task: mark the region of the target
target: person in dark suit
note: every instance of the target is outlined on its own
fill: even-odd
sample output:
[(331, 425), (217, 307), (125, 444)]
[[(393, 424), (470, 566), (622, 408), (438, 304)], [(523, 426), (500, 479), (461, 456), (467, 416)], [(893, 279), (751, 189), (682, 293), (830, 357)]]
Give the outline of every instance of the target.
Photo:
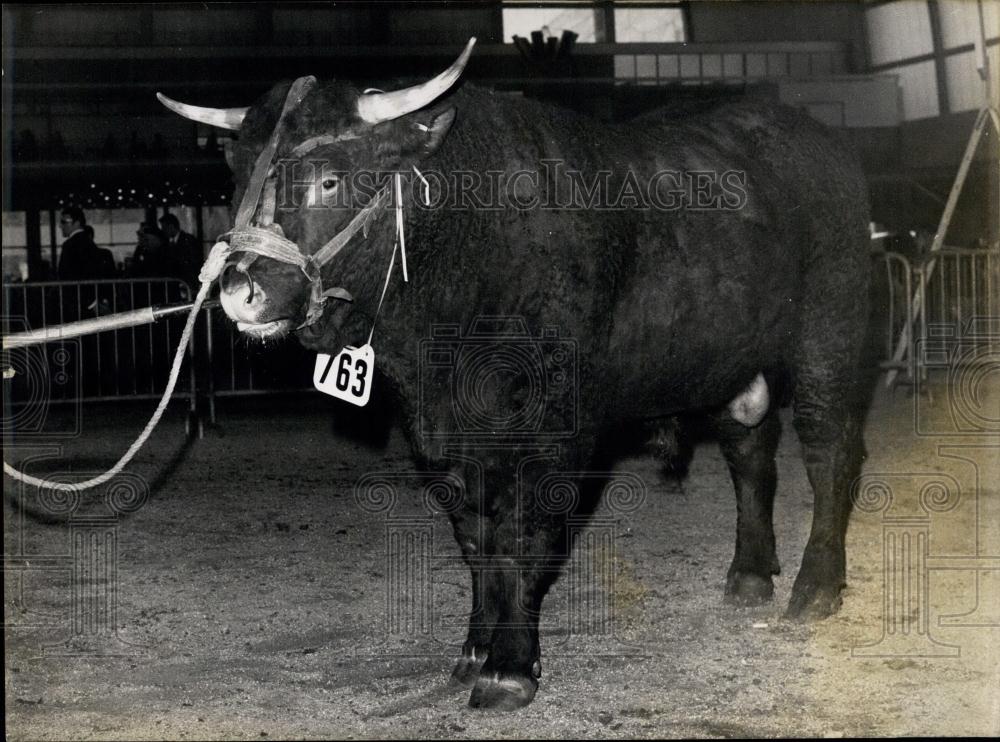
[(137, 233), (138, 243), (132, 259), (130, 277), (141, 278), (158, 278), (177, 277), (179, 272), (178, 266), (169, 251), (164, 233), (153, 224), (149, 223), (143, 223)]
[(97, 246), (94, 240), (94, 230), (92, 226), (87, 224), (84, 229), (88, 237), (94, 245), (95, 253), (95, 277), (103, 279), (112, 279), (117, 277), (117, 269), (112, 251), (108, 249)]
[(62, 281), (75, 281), (99, 278), (100, 268), (94, 243), (87, 231), (86, 218), (82, 209), (75, 207), (66, 207), (61, 211), (60, 228), (65, 239), (61, 247), (58, 269), (58, 278)]
[(178, 276), (187, 282), (192, 289), (196, 288), (197, 278), (204, 260), (204, 254), (202, 246), (196, 237), (181, 230), (177, 216), (167, 212), (159, 220), (159, 224), (167, 242), (166, 246), (176, 267), (180, 272)]

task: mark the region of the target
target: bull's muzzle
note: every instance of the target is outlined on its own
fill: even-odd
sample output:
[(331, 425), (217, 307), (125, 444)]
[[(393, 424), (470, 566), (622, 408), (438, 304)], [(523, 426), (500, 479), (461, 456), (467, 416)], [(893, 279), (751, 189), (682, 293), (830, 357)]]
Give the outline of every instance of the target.
[(268, 304), (266, 292), (252, 277), (249, 272), (232, 260), (225, 267), (220, 277), (220, 302), (227, 315), (236, 322), (255, 324), (262, 322)]

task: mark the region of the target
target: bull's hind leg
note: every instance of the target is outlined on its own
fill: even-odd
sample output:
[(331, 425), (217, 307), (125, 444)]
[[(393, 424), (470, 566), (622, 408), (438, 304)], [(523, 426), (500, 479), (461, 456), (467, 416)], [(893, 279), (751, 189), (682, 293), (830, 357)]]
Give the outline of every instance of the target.
[(814, 506), (812, 527), (799, 572), (795, 581), (787, 613), (790, 618), (823, 618), (837, 611), (841, 603), (840, 592), (846, 583), (846, 563), (845, 538), (851, 507), (850, 490), (860, 471), (861, 460), (863, 456), (859, 421), (856, 416), (842, 411), (824, 410), (811, 406), (804, 410), (801, 403), (796, 403), (795, 418), (796, 429), (802, 442), (803, 455), (809, 480), (814, 492)]
[(758, 605), (770, 600), (773, 595), (772, 575), (779, 574), (780, 566), (776, 555), (772, 516), (777, 477), (775, 455), (780, 434), (780, 424), (776, 410), (772, 409), (757, 427), (748, 427), (734, 420), (728, 411), (718, 414), (713, 421), (720, 441), (721, 449), (729, 468), (737, 498), (737, 532), (734, 558), (728, 572), (725, 590), (726, 602), (738, 605)]
[[(851, 487), (859, 474), (863, 455), (859, 385), (859, 358), (863, 342), (867, 307), (867, 272), (850, 261), (850, 252), (845, 245), (841, 264), (827, 267), (808, 289), (806, 295), (817, 298), (815, 305), (804, 307), (801, 336), (795, 358), (794, 425), (801, 442), (804, 461), (814, 496), (812, 527), (786, 615), (792, 618), (823, 618), (835, 612), (841, 604), (840, 592), (846, 583), (845, 537), (851, 508)], [(860, 260), (867, 268), (867, 256), (859, 251)], [(829, 299), (838, 296), (843, 300), (838, 303)]]

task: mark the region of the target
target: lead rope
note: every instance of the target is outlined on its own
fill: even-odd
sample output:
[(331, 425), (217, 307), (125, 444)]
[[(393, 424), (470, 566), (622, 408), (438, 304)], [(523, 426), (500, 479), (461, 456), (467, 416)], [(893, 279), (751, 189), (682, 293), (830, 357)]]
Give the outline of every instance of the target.
[(27, 484), (63, 492), (75, 492), (96, 487), (110, 480), (122, 471), (134, 457), (145, 443), (159, 422), (169, 402), (176, 384), (183, 361), (185, 350), (190, 341), (197, 315), (214, 282), (221, 272), (230, 249), (229, 245), (220, 241), (212, 249), (199, 274), (200, 288), (190, 311), (172, 364), (168, 381), (159, 403), (143, 430), (119, 460), (109, 469), (101, 475), (79, 483), (63, 483), (36, 477), (20, 472), (4, 461), (4, 472), (14, 479)]
[[(96, 487), (112, 479), (128, 465), (148, 439), (159, 422), (173, 393), (183, 361), (185, 349), (190, 341), (197, 315), (213, 284), (224, 268), (228, 255), (238, 249), (221, 240), (214, 245), (199, 274), (200, 288), (187, 318), (178, 347), (173, 360), (167, 384), (156, 409), (140, 434), (117, 462), (102, 475), (77, 483), (62, 483), (23, 474), (4, 461), (4, 472), (15, 480), (31, 485), (63, 492), (75, 492)], [(404, 281), (408, 282), (402, 192), (402, 175), (397, 172), (394, 177), (396, 235), (390, 263), (367, 343), (371, 344), (376, 322), (384, 301), (395, 262), (396, 252), (400, 250)], [(383, 189), (372, 203), (352, 220), (341, 243), (335, 238), (320, 251), (330, 253), (321, 264), (337, 253), (357, 230), (363, 228), (366, 233), (371, 212), (380, 205), (385, 193)], [(276, 245), (254, 245), (253, 252), (269, 255), (285, 262), (293, 262)], [(414, 172), (422, 182), (425, 203), (429, 203), (429, 185), (422, 173), (413, 166)], [(237, 221), (238, 225), (246, 216), (248, 199), (245, 196)], [(287, 100), (304, 95), (296, 81)], [(270, 158), (262, 166), (260, 157), (254, 175), (265, 170)], [(252, 183), (248, 193), (255, 188), (259, 192), (265, 183), (262, 178), (259, 183)], [(268, 242), (288, 242), (279, 238)]]
[[(201, 285), (188, 316), (172, 363), (168, 381), (157, 407), (141, 433), (118, 461), (103, 474), (80, 483), (62, 483), (31, 476), (18, 471), (4, 461), (4, 472), (16, 480), (28, 484), (64, 492), (75, 492), (96, 487), (110, 480), (124, 469), (145, 443), (159, 422), (173, 393), (183, 361), (185, 350), (190, 341), (197, 315), (214, 282), (220, 274), (230, 253), (234, 251), (233, 245), (220, 241), (214, 245), (199, 274)], [(268, 170), (279, 144), (284, 122), (289, 113), (298, 106), (316, 82), (315, 77), (309, 76), (296, 79), (290, 87), (269, 142), (258, 156), (235, 220), (233, 232), (237, 234), (263, 230), (250, 228), (249, 223), (255, 212), (267, 179)], [(266, 248), (257, 245), (256, 253), (272, 253), (281, 261), (297, 263), (301, 257), (296, 246), (268, 231), (269, 237)], [(288, 246), (290, 244), (295, 256), (289, 261)]]

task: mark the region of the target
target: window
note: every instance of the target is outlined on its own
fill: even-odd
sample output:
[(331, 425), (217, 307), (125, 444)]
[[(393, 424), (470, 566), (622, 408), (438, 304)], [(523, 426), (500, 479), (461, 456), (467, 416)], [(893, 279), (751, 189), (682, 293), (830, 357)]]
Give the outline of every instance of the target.
[(504, 41), (511, 44), (513, 35), (529, 38), (532, 31), (544, 31), (546, 36), (559, 37), (565, 29), (578, 34), (577, 42), (586, 42), (605, 41), (604, 34), (597, 38), (598, 21), (601, 11), (589, 3), (579, 3), (572, 5), (563, 4), (537, 8), (538, 3), (533, 3), (531, 7), (505, 6), (502, 11)]
[(980, 36), (980, 6), (983, 13), (983, 27), (987, 38), (996, 37), (1000, 32), (1000, 3), (987, 1), (981, 4), (974, 0), (938, 0), (938, 11), (941, 23), (942, 44), (947, 49), (975, 42)]
[(632, 6), (614, 7), (615, 42), (682, 42), (686, 40), (682, 8), (676, 6), (654, 7)]
[(24, 280), (27, 276), (27, 262), (25, 216), (25, 212), (19, 211), (3, 211), (2, 216), (2, 268), (4, 281), (13, 280)]
[(865, 8), (865, 17), (871, 66), (874, 71), (897, 75), (902, 93), (904, 119), (909, 120), (976, 109), (986, 103), (986, 88), (978, 69), (982, 62), (980, 42), (985, 41), (985, 50), (991, 61), (990, 70), (993, 80), (990, 92), (995, 106), (1000, 88), (996, 83), (1000, 71), (992, 61), (997, 58), (1000, 45), (1000, 3), (990, 0), (938, 0), (933, 4), (920, 0), (894, 0)]
[(933, 52), (930, 18), (927, 3), (923, 0), (898, 0), (894, 2), (867, 8), (865, 14), (871, 63), (877, 66)]
[[(686, 38), (684, 15), (679, 2), (648, 2), (633, 0), (610, 4), (587, 2), (505, 2), (503, 9), (503, 35), (505, 43), (511, 43), (514, 35), (529, 38), (532, 31), (544, 30), (546, 36), (560, 37), (564, 29), (578, 34), (577, 42), (627, 43), (632, 42), (683, 42)], [(614, 14), (610, 19), (607, 15), (610, 11)]]

